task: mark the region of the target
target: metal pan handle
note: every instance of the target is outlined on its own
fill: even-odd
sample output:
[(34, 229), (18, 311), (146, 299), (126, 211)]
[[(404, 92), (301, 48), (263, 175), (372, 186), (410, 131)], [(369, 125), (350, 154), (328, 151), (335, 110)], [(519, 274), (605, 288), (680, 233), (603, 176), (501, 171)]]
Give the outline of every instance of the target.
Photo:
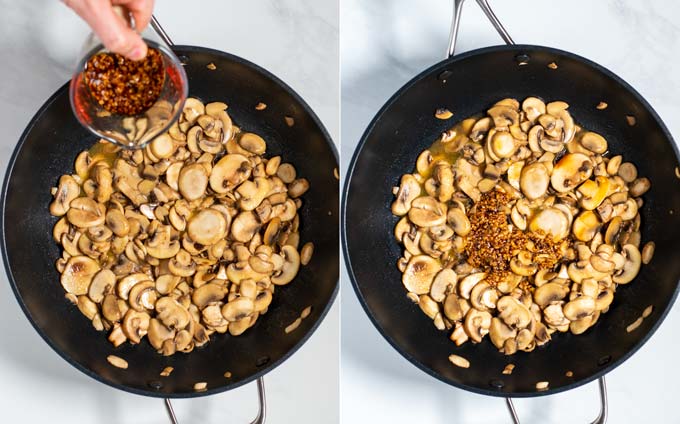
[[(590, 423), (592, 424), (605, 424), (607, 420), (608, 412), (608, 404), (606, 386), (605, 377), (603, 376), (598, 379), (599, 386), (600, 404), (600, 410), (599, 414), (595, 420)], [(506, 401), (509, 412), (512, 418), (514, 424), (520, 424), (520, 421), (511, 398), (507, 397)]]
[[(453, 17), (450, 30), (449, 41), (446, 58), (449, 58), (454, 55), (456, 46), (457, 36), (460, 24), (460, 18), (462, 14), (463, 5), (465, 0), (453, 0)], [(476, 0), (478, 4), (506, 44), (511, 45), (515, 44), (511, 37), (492, 10), (487, 0)]]
[(153, 14), (151, 18), (150, 24), (153, 29), (157, 34), (167, 45), (171, 47), (175, 45), (174, 44), (171, 39), (160, 24), (156, 18)]
[[(266, 419), (266, 399), (265, 395), (264, 382), (261, 376), (257, 381), (258, 398), (259, 406), (258, 413), (256, 417), (250, 424), (264, 424)], [(178, 421), (175, 415), (170, 399), (166, 398), (164, 401), (168, 415), (172, 424), (178, 424)]]

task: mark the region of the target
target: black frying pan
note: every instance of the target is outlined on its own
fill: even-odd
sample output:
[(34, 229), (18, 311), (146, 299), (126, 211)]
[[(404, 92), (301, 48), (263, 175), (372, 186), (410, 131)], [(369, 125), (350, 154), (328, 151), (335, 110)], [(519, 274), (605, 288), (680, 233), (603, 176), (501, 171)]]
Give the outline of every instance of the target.
[[(36, 114), (21, 137), (9, 163), (3, 187), (1, 231), (3, 257), (10, 283), (22, 308), (37, 331), (53, 349), (76, 368), (97, 380), (123, 390), (143, 395), (161, 397), (189, 397), (213, 394), (238, 387), (267, 373), (287, 359), (307, 340), (326, 314), (337, 292), (339, 249), (338, 222), (338, 182), (332, 173), (337, 164), (337, 155), (332, 140), (313, 111), (291, 88), (267, 71), (241, 58), (215, 50), (189, 46), (177, 46), (172, 49), (185, 64), (191, 95), (206, 102), (225, 101), (235, 125), (261, 135), (268, 141), (268, 156), (280, 155), (310, 181), (310, 189), (304, 196), (301, 212), (301, 242), (314, 241), (315, 250), (312, 260), (290, 285), (278, 289), (267, 314), (261, 317), (255, 326), (240, 336), (214, 335), (206, 346), (190, 353), (164, 357), (156, 353), (147, 341), (135, 347), (127, 343), (116, 349), (107, 341), (105, 333), (94, 330), (90, 322), (66, 300), (54, 263), (62, 252), (52, 239), (51, 230), (57, 219), (49, 215), (50, 187), (55, 186), (60, 175), (72, 172), (76, 155), (98, 140), (74, 119), (69, 103), (68, 84), (61, 87)], [(284, 328), (295, 320), (303, 309), (311, 304), (312, 312), (295, 332), (284, 334)], [(114, 368), (105, 360), (110, 353), (124, 358), (130, 363), (127, 370)], [(208, 382), (208, 390), (200, 393), (193, 392), (193, 384), (200, 381)], [(166, 366), (175, 367), (170, 377), (160, 378), (159, 373)], [(255, 111), (253, 106), (263, 101), (269, 106), (263, 111)], [(294, 117), (294, 126), (288, 127), (283, 116)], [(216, 71), (205, 68), (211, 62), (217, 66)], [(233, 373), (229, 380), (222, 376), (226, 371)]]
[[(344, 190), (342, 217), (343, 245), (348, 272), (360, 302), (377, 329), (398, 352), (426, 373), (448, 384), (484, 395), (522, 397), (552, 394), (577, 387), (603, 375), (622, 363), (645, 343), (662, 322), (677, 296), (680, 277), (680, 258), (676, 252), (680, 233), (680, 182), (674, 173), (678, 162), (678, 151), (667, 129), (651, 106), (626, 82), (598, 64), (568, 52), (546, 47), (527, 45), (511, 45), (479, 49), (444, 60), (419, 74), (392, 96), (377, 114), (362, 136), (348, 169)], [(460, 119), (480, 113), (502, 98), (513, 97), (521, 100), (528, 96), (539, 96), (547, 101), (565, 100), (578, 123), (603, 135), (609, 142), (610, 150), (635, 163), (641, 175), (651, 179), (652, 188), (644, 197), (644, 206), (641, 210), (643, 242), (656, 241), (656, 255), (631, 284), (619, 288), (608, 313), (601, 315), (598, 323), (582, 335), (554, 334), (552, 342), (529, 353), (519, 352), (510, 358), (501, 353), (487, 340), (479, 344), (468, 343), (458, 348), (407, 298), (396, 263), (402, 252), (393, 235), (393, 229), (398, 220), (389, 210), (394, 197), (390, 189), (398, 184), (402, 174), (413, 171), (418, 153), (430, 146), (453, 123), (434, 118), (435, 108), (446, 107)], [(626, 329), (651, 304), (655, 309), (637, 330), (627, 334)], [(453, 352), (471, 360), (470, 369), (454, 368), (447, 358)], [(537, 392), (535, 383), (549, 380), (549, 390)], [(517, 365), (510, 376), (500, 373), (509, 362)], [(603, 111), (594, 108), (602, 100), (610, 105)], [(627, 123), (626, 114), (637, 118), (634, 127)], [(552, 61), (559, 65), (558, 70), (547, 67)], [(573, 377), (566, 377), (565, 371), (573, 371)]]

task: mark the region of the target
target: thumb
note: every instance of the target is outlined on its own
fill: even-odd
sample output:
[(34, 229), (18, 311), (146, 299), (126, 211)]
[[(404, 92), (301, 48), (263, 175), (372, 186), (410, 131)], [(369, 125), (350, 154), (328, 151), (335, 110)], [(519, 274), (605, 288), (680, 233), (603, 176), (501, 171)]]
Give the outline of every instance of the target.
[(123, 55), (133, 60), (141, 60), (147, 55), (147, 46), (139, 34), (129, 27), (127, 23), (123, 18), (116, 14), (112, 7), (101, 7), (94, 10), (84, 18), (103, 43), (105, 47), (115, 53)]

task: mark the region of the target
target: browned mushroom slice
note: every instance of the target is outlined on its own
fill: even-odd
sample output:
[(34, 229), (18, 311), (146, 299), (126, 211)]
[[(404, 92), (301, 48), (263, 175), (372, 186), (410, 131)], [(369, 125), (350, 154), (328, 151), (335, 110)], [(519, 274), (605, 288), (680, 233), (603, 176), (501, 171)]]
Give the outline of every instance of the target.
[(512, 296), (504, 296), (497, 301), (497, 308), (499, 312), (499, 316), (509, 327), (519, 329), (526, 328), (530, 323), (532, 319), (532, 314), (526, 306)]
[(284, 263), (282, 268), (274, 274), (271, 278), (272, 283), (278, 285), (285, 285), (291, 282), (298, 272), (300, 265), (300, 257), (298, 251), (292, 246), (286, 245), (281, 248), (281, 255), (284, 259)]
[(544, 102), (540, 99), (535, 97), (527, 97), (522, 103), (522, 110), (525, 112), (526, 118), (532, 121), (536, 120), (539, 116), (546, 113), (546, 106)]
[(80, 197), (71, 201), (67, 214), (67, 218), (70, 223), (81, 228), (85, 228), (104, 224), (106, 215), (106, 207), (92, 199), (85, 197)]
[(524, 195), (529, 199), (538, 199), (546, 194), (550, 181), (550, 176), (547, 167), (541, 162), (535, 162), (522, 168), (519, 180), (519, 187)]
[(256, 209), (269, 193), (271, 188), (270, 182), (267, 178), (257, 177), (252, 181), (244, 181), (235, 191), (240, 195), (239, 204), (240, 208), (246, 211), (250, 211)]
[(503, 350), (504, 345), (507, 340), (515, 338), (517, 335), (517, 331), (511, 328), (507, 325), (500, 319), (497, 317), (493, 317), (489, 329), (489, 336), (492, 342), (499, 350)]
[(151, 281), (143, 281), (132, 287), (127, 298), (132, 309), (138, 311), (153, 310), (157, 297), (155, 289), (155, 283)]
[(551, 184), (554, 189), (561, 193), (566, 192), (579, 185), (591, 176), (593, 168), (593, 164), (588, 156), (580, 153), (570, 153), (561, 158), (554, 167), (551, 177)]
[(591, 315), (595, 312), (595, 300), (588, 296), (581, 296), (569, 302), (563, 306), (564, 316), (571, 321), (574, 321), (582, 319)]
[(464, 323), (464, 330), (473, 342), (477, 343), (481, 342), (482, 338), (488, 334), (491, 325), (492, 317), (490, 313), (486, 311), (480, 311), (476, 309), (470, 309), (466, 315)]
[(203, 245), (212, 245), (225, 238), (229, 230), (227, 221), (221, 213), (213, 209), (205, 209), (193, 216), (189, 221), (187, 225), (187, 233), (192, 240)]
[(236, 241), (247, 242), (251, 240), (255, 234), (260, 229), (261, 225), (256, 215), (251, 211), (244, 211), (236, 216), (231, 224), (231, 235)]
[(213, 283), (207, 283), (196, 289), (194, 291), (192, 295), (192, 301), (199, 309), (203, 309), (208, 305), (222, 300), (227, 293), (225, 287), (219, 284)]
[(533, 232), (541, 234), (551, 234), (554, 240), (563, 240), (569, 233), (569, 219), (562, 210), (555, 207), (550, 207), (538, 212), (532, 219), (529, 225), (529, 229)]
[(84, 295), (88, 293), (89, 287), (94, 276), (100, 269), (99, 264), (94, 260), (86, 256), (72, 256), (67, 262), (64, 271), (61, 275), (60, 281), (66, 292), (76, 295)]
[(149, 323), (147, 334), (150, 344), (157, 350), (161, 350), (164, 343), (168, 340), (172, 340), (175, 336), (175, 331), (167, 327), (158, 319), (152, 318)]
[(596, 176), (595, 181), (591, 180), (587, 180), (580, 185), (577, 190), (581, 195), (580, 203), (583, 208), (587, 210), (595, 210), (604, 200), (609, 192), (610, 183), (609, 182), (609, 178), (602, 176)]
[(578, 240), (585, 241), (591, 241), (595, 235), (599, 230), (601, 226), (601, 222), (596, 214), (590, 210), (586, 210), (577, 216), (573, 224), (573, 234)]
[(239, 139), (239, 143), (241, 147), (253, 154), (260, 155), (264, 154), (266, 150), (266, 144), (263, 138), (256, 134), (252, 133), (243, 133)]
[(122, 322), (121, 328), (128, 339), (131, 343), (136, 344), (140, 343), (141, 339), (147, 334), (149, 327), (151, 318), (147, 312), (139, 312), (131, 309), (126, 314)]
[(223, 194), (237, 186), (250, 177), (252, 170), (252, 166), (247, 157), (239, 154), (228, 154), (223, 157), (213, 166), (209, 181), (211, 187), (215, 192)]
[(628, 284), (636, 277), (640, 269), (642, 260), (641, 255), (637, 247), (631, 244), (627, 244), (622, 247), (622, 249), (625, 260), (623, 268), (615, 273), (612, 278), (615, 283), (620, 284)]
[(445, 204), (439, 202), (431, 196), (417, 198), (412, 202), (411, 207), (408, 213), (409, 219), (415, 224), (422, 227), (429, 227), (442, 225), (446, 222), (447, 216), (447, 208)]
[(413, 202), (420, 194), (421, 190), (420, 185), (414, 176), (409, 174), (407, 174), (402, 176), (399, 189), (396, 195), (396, 199), (392, 205), (392, 213), (398, 216), (406, 215), (409, 211)]
[(222, 314), (225, 319), (230, 322), (235, 322), (251, 316), (255, 310), (255, 306), (252, 299), (244, 297), (239, 297), (225, 304), (222, 308)]
[(181, 170), (179, 174), (178, 183), (179, 191), (183, 197), (189, 200), (193, 200), (201, 198), (205, 193), (208, 182), (208, 174), (204, 166), (199, 163), (189, 165), (185, 165)]
[(113, 291), (116, 283), (116, 276), (110, 269), (103, 269), (94, 275), (88, 290), (88, 295), (90, 299), (97, 303), (102, 303), (105, 296)]
[(519, 120), (519, 114), (516, 108), (509, 106), (503, 105), (499, 105), (493, 107), (486, 112), (493, 120), (495, 127), (509, 127), (518, 124)]
[(54, 200), (50, 205), (50, 213), (54, 216), (63, 216), (68, 212), (71, 202), (80, 195), (80, 186), (72, 176), (68, 175), (62, 175), (60, 178), (58, 187), (54, 195)]
[(127, 300), (129, 296), (130, 291), (133, 287), (141, 282), (150, 280), (149, 274), (141, 273), (134, 273), (126, 276), (119, 280), (116, 288), (118, 296), (123, 299)]
[(402, 281), (407, 290), (416, 294), (426, 294), (430, 292), (431, 286), (434, 279), (437, 274), (441, 269), (441, 264), (435, 259), (427, 255), (418, 255), (412, 257), (408, 263), (405, 271), (402, 276)]
[(158, 319), (169, 329), (183, 329), (188, 325), (191, 318), (189, 313), (181, 304), (171, 297), (167, 296), (165, 297), (161, 297), (155, 304), (155, 311), (156, 309)]

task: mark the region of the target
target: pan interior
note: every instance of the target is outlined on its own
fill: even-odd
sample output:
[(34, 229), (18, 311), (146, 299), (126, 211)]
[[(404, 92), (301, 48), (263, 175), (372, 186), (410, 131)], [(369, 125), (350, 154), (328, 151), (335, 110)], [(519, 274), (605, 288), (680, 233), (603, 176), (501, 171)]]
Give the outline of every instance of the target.
[[(479, 393), (498, 396), (532, 396), (562, 391), (590, 381), (621, 363), (643, 344), (659, 324), (674, 301), (680, 276), (680, 261), (675, 248), (680, 238), (680, 182), (675, 174), (679, 156), (669, 133), (652, 108), (627, 84), (607, 70), (580, 57), (550, 48), (531, 46), (504, 46), (472, 51), (436, 65), (419, 75), (401, 89), (380, 111), (365, 132), (350, 166), (345, 191), (343, 218), (343, 240), (349, 273), (362, 304), (376, 327), (400, 353), (424, 371), (446, 383)], [(407, 298), (396, 263), (403, 250), (392, 236), (397, 218), (390, 213), (393, 186), (397, 186), (401, 175), (413, 170), (417, 156), (455, 122), (484, 111), (501, 98), (512, 97), (521, 100), (528, 96), (538, 96), (546, 101), (565, 100), (576, 122), (603, 135), (609, 142), (609, 150), (636, 164), (640, 175), (651, 179), (652, 189), (643, 196), (642, 221), (642, 244), (652, 239), (656, 244), (656, 255), (631, 284), (619, 287), (608, 313), (601, 315), (599, 322), (583, 335), (555, 334), (550, 343), (529, 353), (520, 352), (512, 356), (502, 355), (487, 339), (477, 346), (469, 342), (458, 348)], [(654, 312), (634, 331), (627, 333), (625, 327), (636, 320), (648, 305), (654, 305)], [(447, 358), (453, 352), (471, 361), (470, 369), (454, 368)], [(447, 121), (435, 119), (434, 111), (442, 106), (454, 112), (454, 117)], [(551, 389), (538, 393), (534, 385), (540, 381), (548, 381)], [(512, 376), (500, 372), (510, 363), (516, 364)], [(518, 55), (528, 55), (528, 63), (519, 66)], [(609, 104), (603, 111), (594, 108), (601, 100)], [(626, 115), (635, 117), (636, 125), (629, 125)], [(556, 70), (546, 66), (553, 62), (559, 66)], [(573, 377), (565, 376), (571, 370)]]
[[(260, 318), (255, 326), (239, 337), (213, 335), (209, 344), (187, 355), (179, 353), (169, 357), (159, 356), (146, 341), (136, 347), (127, 343), (116, 349), (107, 341), (105, 333), (97, 332), (83, 315), (65, 299), (54, 263), (61, 253), (51, 236), (51, 229), (57, 219), (49, 215), (50, 187), (55, 186), (60, 175), (72, 172), (76, 155), (97, 140), (77, 123), (70, 110), (67, 86), (62, 87), (40, 110), (23, 135), (8, 168), (3, 197), (3, 255), (11, 283), (23, 309), (37, 330), (54, 349), (80, 370), (101, 381), (127, 391), (152, 396), (188, 397), (209, 394), (234, 388), (268, 372), (299, 348), (318, 325), (330, 306), (337, 290), (339, 249), (338, 222), (338, 183), (333, 174), (337, 159), (331, 139), (308, 105), (286, 85), (266, 71), (240, 58), (216, 51), (194, 47), (176, 47), (175, 52), (185, 63), (191, 95), (205, 102), (220, 101), (227, 103), (233, 122), (244, 130), (259, 133), (268, 143), (267, 157), (281, 155), (284, 161), (294, 164), (299, 175), (308, 178), (311, 186), (304, 198), (301, 210), (301, 243), (313, 241), (315, 245), (314, 257), (290, 285), (278, 288), (267, 314)], [(295, 320), (306, 306), (312, 306), (312, 312), (293, 333), (286, 334), (283, 329)], [(125, 358), (129, 364), (128, 370), (115, 369), (105, 359), (112, 354)], [(192, 386), (198, 382), (207, 382), (208, 391), (195, 394)], [(158, 375), (167, 365), (175, 368), (168, 378)], [(253, 109), (260, 101), (269, 105), (263, 112)], [(295, 125), (289, 126), (283, 116), (292, 116)], [(216, 64), (215, 71), (205, 67), (210, 63)], [(232, 378), (223, 377), (228, 370)]]

